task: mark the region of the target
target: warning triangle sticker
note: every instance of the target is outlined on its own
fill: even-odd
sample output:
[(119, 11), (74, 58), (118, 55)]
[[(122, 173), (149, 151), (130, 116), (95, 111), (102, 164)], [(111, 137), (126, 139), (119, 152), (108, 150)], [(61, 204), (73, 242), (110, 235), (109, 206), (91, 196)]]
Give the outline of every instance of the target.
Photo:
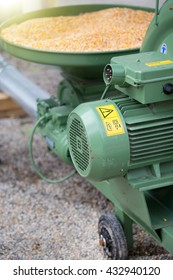
[(99, 109), (104, 119), (106, 119), (114, 110), (107, 108), (100, 108), (99, 106)]

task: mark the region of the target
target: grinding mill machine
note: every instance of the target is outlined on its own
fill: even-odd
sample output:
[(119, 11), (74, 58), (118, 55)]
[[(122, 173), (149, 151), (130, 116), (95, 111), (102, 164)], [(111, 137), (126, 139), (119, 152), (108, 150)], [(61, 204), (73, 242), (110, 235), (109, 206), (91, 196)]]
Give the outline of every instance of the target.
[[(99, 242), (110, 259), (126, 259), (128, 255), (128, 249), (133, 246), (132, 225), (133, 221), (143, 228), (162, 246), (172, 254), (173, 250), (173, 134), (173, 30), (172, 22), (173, 16), (173, 0), (167, 0), (159, 10), (159, 0), (156, 4), (155, 15), (148, 29), (140, 51), (134, 49), (130, 51), (81, 54), (50, 53), (16, 46), (1, 39), (1, 45), (10, 53), (23, 58), (37, 62), (60, 65), (63, 70), (65, 79), (56, 98), (38, 101), (38, 120), (31, 135), (30, 150), (31, 159), (36, 172), (44, 179), (51, 182), (41, 174), (33, 159), (32, 152), (32, 142), (34, 133), (37, 128), (46, 140), (49, 148), (65, 162), (74, 166), (76, 171), (107, 197), (115, 206), (115, 215), (106, 214), (101, 216), (98, 224)], [(100, 78), (100, 72), (103, 72), (104, 88)], [(67, 179), (75, 173), (73, 172), (62, 179)], [(38, 16), (38, 14), (28, 14), (28, 17)], [(89, 5), (84, 9), (92, 9)], [(20, 21), (25, 19), (20, 17)]]

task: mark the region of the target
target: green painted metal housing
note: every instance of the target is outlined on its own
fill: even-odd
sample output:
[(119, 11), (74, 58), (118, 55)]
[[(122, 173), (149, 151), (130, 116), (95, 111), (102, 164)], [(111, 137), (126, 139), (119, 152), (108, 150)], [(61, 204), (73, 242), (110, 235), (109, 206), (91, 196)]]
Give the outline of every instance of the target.
[[(88, 179), (99, 181), (109, 179), (118, 176), (123, 176), (127, 172), (130, 153), (129, 152), (129, 143), (126, 129), (123, 130), (122, 134), (117, 134), (115, 130), (115, 136), (107, 136), (106, 132), (111, 131), (109, 127), (105, 129), (105, 125), (111, 126), (111, 120), (116, 121), (116, 118), (110, 119), (112, 113), (108, 113), (113, 109), (109, 109), (113, 102), (107, 100), (97, 101), (88, 103), (84, 103), (75, 108), (69, 116), (67, 126), (69, 147), (71, 156), (75, 167), (80, 174), (82, 176)], [(101, 114), (107, 117), (106, 122), (102, 119)], [(122, 116), (120, 122), (124, 122)], [(119, 111), (116, 107), (117, 115)]]
[[(173, 86), (173, 64), (172, 45), (173, 41), (172, 14), (172, 9), (173, 1), (167, 1), (159, 13), (158, 18), (154, 18), (147, 32), (140, 54), (111, 58), (111, 64), (107, 65), (104, 71), (104, 79), (107, 85), (114, 85), (124, 96), (104, 100), (80, 105), (70, 114), (68, 121), (68, 137), (71, 157), (76, 168), (83, 177), (85, 177), (109, 199), (113, 202), (117, 211), (117, 215), (123, 224), (129, 247), (132, 247), (132, 221), (138, 223), (146, 230), (150, 233), (155, 240), (166, 249), (173, 254), (173, 248), (172, 244), (173, 234), (173, 132), (173, 97), (171, 89), (164, 86), (166, 85)], [(109, 136), (105, 127), (105, 121), (100, 116), (97, 109), (98, 107), (103, 109), (107, 102), (107, 113), (111, 104), (115, 107), (118, 113), (124, 127), (124, 134), (120, 134)], [(81, 171), (78, 162), (79, 154), (81, 154), (80, 161), (87, 155), (83, 152), (82, 143), (83, 134), (88, 146), (87, 150), (90, 157), (87, 168), (90, 172)], [(106, 155), (110, 160), (115, 159), (117, 165), (113, 164), (106, 167), (104, 175), (100, 175), (98, 170), (103, 173), (104, 162)], [(73, 120), (78, 120), (82, 128), (79, 135), (73, 134)], [(117, 174), (119, 173), (123, 164), (126, 173), (122, 176)], [(121, 143), (118, 148), (122, 149), (118, 152), (116, 142)], [(113, 153), (108, 153), (104, 145)], [(97, 161), (98, 165), (94, 165), (93, 161)], [(123, 150), (123, 141), (126, 147)], [(112, 178), (114, 169), (115, 178)], [(80, 143), (80, 149), (78, 149), (78, 143)], [(90, 111), (89, 115), (84, 113)], [(112, 137), (112, 142), (108, 139)], [(79, 151), (75, 151), (74, 146)], [(112, 167), (112, 173), (109, 171)], [(99, 181), (102, 178), (107, 179)], [(94, 144), (93, 137), (96, 141)]]
[(173, 59), (168, 55), (152, 51), (154, 52), (148, 52), (131, 55), (115, 57), (111, 58), (111, 63), (106, 66), (104, 70), (104, 79), (106, 84), (110, 84), (115, 85), (115, 88), (120, 91), (143, 104), (148, 104), (163, 101), (173, 100), (173, 95), (168, 92), (164, 92), (164, 85), (168, 85), (172, 83), (173, 79)]
[[(99, 181), (125, 175), (132, 186), (136, 188), (152, 189), (164, 186), (168, 186), (173, 180), (173, 145), (172, 140), (173, 134), (172, 130), (173, 118), (173, 102), (168, 102), (162, 105), (155, 104), (151, 107), (140, 103), (127, 97), (123, 97), (81, 104), (69, 115), (67, 128), (70, 153), (75, 167), (80, 174), (87, 179)], [(110, 108), (116, 108), (117, 116), (114, 115), (114, 111)], [(123, 126), (123, 131), (118, 128), (117, 124)], [(98, 111), (98, 107), (103, 114), (103, 119)], [(113, 127), (115, 123), (117, 127)]]
[[(167, 54), (168, 56), (173, 58), (173, 51), (172, 44), (173, 40), (172, 35), (173, 31), (172, 26), (173, 11), (172, 4), (173, 4), (171, 0), (167, 0), (159, 11), (157, 16), (157, 20), (156, 21), (156, 17), (154, 17), (147, 31), (140, 50), (142, 52), (154, 51), (158, 51), (159, 53), (163, 52)], [(166, 45), (166, 51), (165, 49), (164, 51), (165, 47)]]

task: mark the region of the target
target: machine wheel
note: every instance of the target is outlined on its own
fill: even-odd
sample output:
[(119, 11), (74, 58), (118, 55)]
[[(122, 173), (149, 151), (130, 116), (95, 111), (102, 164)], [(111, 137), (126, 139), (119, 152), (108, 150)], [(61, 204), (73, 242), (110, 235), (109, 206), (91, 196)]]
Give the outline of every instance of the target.
[(126, 240), (123, 229), (120, 223), (116, 217), (115, 215), (105, 214), (100, 217), (98, 225), (99, 240), (99, 244), (103, 247), (104, 252), (108, 258), (108, 259), (119, 260), (127, 259), (128, 255), (127, 241)]

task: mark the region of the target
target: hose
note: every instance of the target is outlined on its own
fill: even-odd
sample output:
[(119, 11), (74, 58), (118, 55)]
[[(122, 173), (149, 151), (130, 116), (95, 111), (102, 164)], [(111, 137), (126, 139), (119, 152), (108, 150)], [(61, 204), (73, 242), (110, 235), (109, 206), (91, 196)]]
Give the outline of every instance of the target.
[(36, 130), (42, 121), (50, 117), (48, 116), (50, 115), (46, 115), (40, 118), (39, 118), (35, 124), (30, 136), (29, 145), (29, 155), (31, 162), (32, 165), (35, 171), (39, 176), (40, 177), (45, 181), (49, 183), (55, 184), (56, 183), (61, 183), (73, 176), (75, 175), (76, 171), (76, 170), (70, 173), (66, 176), (59, 179), (57, 179), (53, 180), (48, 178), (42, 174), (35, 162), (33, 155), (33, 141)]

